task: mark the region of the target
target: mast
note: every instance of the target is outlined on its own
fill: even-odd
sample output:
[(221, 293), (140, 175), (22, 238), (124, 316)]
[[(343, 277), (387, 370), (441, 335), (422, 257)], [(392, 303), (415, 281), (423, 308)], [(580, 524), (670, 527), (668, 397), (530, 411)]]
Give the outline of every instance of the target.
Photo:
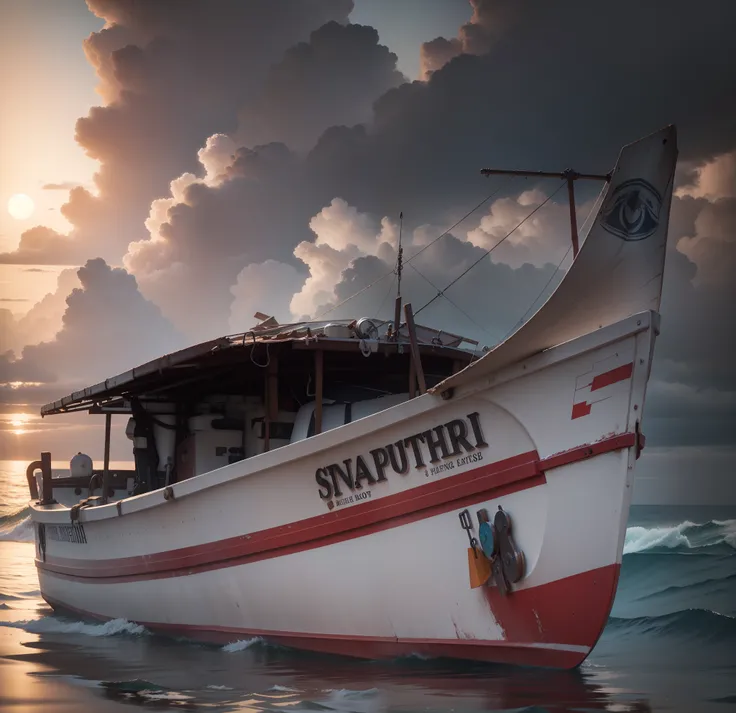
[(397, 290), (397, 295), (395, 304), (394, 331), (395, 338), (398, 342), (398, 336), (400, 324), (402, 300), (401, 295), (402, 260), (403, 256), (402, 240), (403, 224), (403, 210), (400, 214), (400, 228), (397, 263), (397, 281), (398, 285)]
[(489, 169), (481, 169), (480, 173), (485, 176), (496, 175), (514, 175), (518, 176), (543, 178), (554, 177), (567, 180), (569, 206), (570, 210), (571, 237), (573, 248), (573, 259), (579, 251), (578, 232), (575, 203), (574, 188), (574, 181), (579, 179), (600, 180), (607, 182), (611, 182), (611, 174), (582, 174), (570, 169), (560, 172), (531, 171), (515, 170)]

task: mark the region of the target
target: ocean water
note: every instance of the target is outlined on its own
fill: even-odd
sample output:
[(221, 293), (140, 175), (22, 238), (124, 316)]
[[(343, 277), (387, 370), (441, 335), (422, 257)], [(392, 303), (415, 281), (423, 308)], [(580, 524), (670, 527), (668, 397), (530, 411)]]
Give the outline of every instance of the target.
[(704, 713), (736, 709), (736, 507), (632, 507), (618, 592), (607, 628), (593, 653), (577, 671), (565, 672), (428, 659), (408, 658), (388, 662), (358, 661), (293, 651), (252, 639), (218, 647), (155, 636), (142, 627), (122, 620), (96, 624), (53, 615), (38, 593), (23, 462), (0, 462), (0, 711), (54, 713), (104, 710), (130, 710), (130, 704), (145, 708), (214, 711), (354, 711), (358, 713), (408, 712), (533, 711), (666, 711)]

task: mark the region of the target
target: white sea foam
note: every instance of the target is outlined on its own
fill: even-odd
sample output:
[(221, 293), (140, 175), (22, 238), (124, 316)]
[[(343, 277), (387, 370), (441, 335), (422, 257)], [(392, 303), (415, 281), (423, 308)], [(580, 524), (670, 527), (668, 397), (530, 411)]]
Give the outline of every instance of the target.
[(300, 691), (297, 689), (288, 687), (276, 684), (267, 690), (274, 692), (298, 693)]
[(4, 625), (23, 629), (28, 632), (41, 634), (46, 633), (79, 634), (96, 637), (114, 636), (123, 634), (138, 635), (143, 635), (151, 633), (144, 627), (124, 619), (116, 619), (98, 624), (92, 624), (79, 621), (63, 621), (54, 617), (44, 617), (37, 620), (30, 620), (4, 623)]
[(34, 540), (34, 534), (32, 522), (30, 516), (28, 516), (18, 521), (9, 523), (3, 527), (0, 527), (0, 541), (5, 541), (28, 542)]
[(222, 685), (207, 685), (206, 687), (207, 689), (229, 691), (234, 689), (230, 687)]
[(378, 711), (385, 710), (385, 702), (378, 688), (372, 688), (364, 690), (338, 689), (328, 689), (324, 692), (329, 694), (327, 700), (319, 700), (320, 704), (334, 710), (355, 713), (377, 713)]
[(223, 652), (232, 653), (242, 651), (248, 649), (253, 645), (264, 641), (259, 637), (255, 637), (247, 640), (239, 640), (228, 644), (222, 647)]
[(159, 701), (184, 702), (193, 699), (193, 696), (185, 695), (185, 694), (173, 691), (151, 690), (142, 690), (137, 692), (137, 696), (148, 701)]
[(638, 526), (627, 528), (623, 553), (627, 554), (639, 552), (657, 547), (675, 548), (680, 547), (691, 547), (689, 540), (682, 532), (686, 529), (692, 527), (694, 523), (687, 521), (674, 527), (667, 527), (647, 528)]
[(699, 524), (690, 521), (686, 521), (674, 526), (657, 527), (649, 528), (638, 526), (629, 527), (626, 532), (623, 554), (629, 554), (643, 552), (657, 548), (691, 550), (697, 548), (714, 546), (724, 543), (736, 549), (736, 520), (730, 520), (722, 521), (715, 520)]

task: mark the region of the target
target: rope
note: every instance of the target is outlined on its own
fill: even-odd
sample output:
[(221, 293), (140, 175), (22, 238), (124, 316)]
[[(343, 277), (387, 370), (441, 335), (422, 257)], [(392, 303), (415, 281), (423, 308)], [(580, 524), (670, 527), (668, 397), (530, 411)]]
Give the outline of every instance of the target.
[[(445, 298), (459, 311), (473, 324), (492, 338), (494, 338), (488, 329), (476, 322), (473, 318), (451, 299), (445, 295)], [(440, 290), (437, 286), (414, 266), (409, 266), (435, 289)]]
[(510, 231), (497, 243), (474, 262), (462, 273), (445, 287), (444, 290), (439, 290), (437, 294), (427, 303), (414, 313), (415, 316), (431, 304), (442, 295), (447, 299), (445, 292), (467, 274), (471, 270), (514, 233), (520, 227), (556, 195), (567, 182), (563, 180), (555, 191), (549, 197), (533, 210)]
[[(454, 224), (408, 259), (404, 261), (404, 265), (409, 263), (447, 234), (480, 208), (484, 204), (495, 196), (500, 191), (504, 184), (502, 184), (493, 191)], [(319, 320), (323, 317), (374, 286), (388, 277), (396, 274), (396, 270), (393, 269), (339, 303), (331, 307), (313, 319)]]

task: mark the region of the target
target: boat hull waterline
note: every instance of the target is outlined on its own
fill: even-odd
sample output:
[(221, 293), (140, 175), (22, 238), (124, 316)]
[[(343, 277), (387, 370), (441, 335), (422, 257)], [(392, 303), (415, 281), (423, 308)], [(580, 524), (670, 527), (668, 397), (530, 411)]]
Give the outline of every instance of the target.
[[(633, 467), (641, 445), (639, 427), (657, 327), (657, 314), (648, 310), (551, 349), (459, 389), (448, 399), (429, 393), (328, 432), (144, 495), (81, 511), (75, 523), (63, 506), (34, 506), (38, 571), (42, 594), (51, 606), (99, 619), (125, 618), (154, 630), (221, 644), (256, 636), (287, 646), (372, 659), (415, 654), (565, 668), (576, 667), (587, 657), (604, 629), (615, 594), (632, 486)], [(467, 509), (472, 521), (471, 535), (478, 539), (478, 511), (485, 509), (492, 519), (500, 506), (511, 518), (515, 543), (524, 554), (524, 574), (504, 595), (493, 582), (471, 588), (468, 568), (468, 535), (458, 516)]]

